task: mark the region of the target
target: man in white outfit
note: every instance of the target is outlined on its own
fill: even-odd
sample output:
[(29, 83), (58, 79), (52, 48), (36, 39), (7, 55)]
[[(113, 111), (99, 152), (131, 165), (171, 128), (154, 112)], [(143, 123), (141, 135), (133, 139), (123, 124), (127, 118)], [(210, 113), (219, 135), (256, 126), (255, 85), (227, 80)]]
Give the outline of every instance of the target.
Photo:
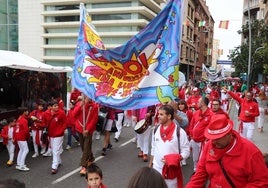
[[(164, 105), (159, 108), (158, 117), (160, 125), (161, 126), (157, 127), (153, 134), (152, 139), (151, 157), (150, 159), (149, 166), (155, 169), (163, 175), (163, 169), (167, 163), (166, 158), (169, 154), (178, 154), (180, 160), (185, 159), (190, 156), (190, 151), (189, 142), (185, 131), (181, 128), (179, 128), (173, 120), (174, 118), (174, 110), (172, 106), (168, 105)], [(179, 182), (183, 180), (176, 177), (172, 179), (170, 178), (164, 178), (169, 188), (178, 188)], [(180, 169), (180, 161), (178, 161), (178, 165)]]
[(115, 134), (114, 138), (115, 142), (118, 142), (119, 140), (120, 135), (122, 130), (124, 115), (124, 111), (122, 110), (117, 109), (115, 110), (116, 118), (116, 124), (117, 132), (115, 132)]

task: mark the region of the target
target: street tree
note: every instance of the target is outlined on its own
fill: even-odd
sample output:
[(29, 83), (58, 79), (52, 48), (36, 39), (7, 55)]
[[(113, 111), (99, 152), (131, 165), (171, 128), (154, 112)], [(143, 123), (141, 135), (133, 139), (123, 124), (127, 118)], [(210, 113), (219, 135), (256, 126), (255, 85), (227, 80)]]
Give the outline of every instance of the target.
[[(267, 24), (265, 24), (264, 20), (255, 20), (251, 22), (251, 51), (252, 53), (250, 77), (247, 79), (250, 79), (250, 83), (257, 81), (258, 74), (264, 74), (268, 75), (268, 28)], [(248, 73), (248, 68), (249, 46), (249, 24), (244, 24), (238, 34), (242, 35), (243, 40), (240, 46), (235, 47), (228, 57), (233, 63), (235, 67), (235, 72), (231, 76), (238, 77), (243, 73)]]

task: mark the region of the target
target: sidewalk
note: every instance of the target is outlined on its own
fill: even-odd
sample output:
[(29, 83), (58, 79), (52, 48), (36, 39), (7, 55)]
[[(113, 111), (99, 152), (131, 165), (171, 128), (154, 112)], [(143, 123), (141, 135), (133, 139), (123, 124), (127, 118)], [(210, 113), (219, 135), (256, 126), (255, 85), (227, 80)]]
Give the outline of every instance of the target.
[[(264, 132), (260, 133), (258, 131), (257, 123), (257, 119), (256, 117), (256, 122), (255, 129), (253, 135), (253, 141), (258, 148), (264, 153), (268, 153), (268, 116), (265, 116), (265, 122), (263, 126), (264, 128)], [(230, 104), (231, 108), (229, 112), (230, 119), (231, 118), (234, 122), (234, 129), (238, 131), (238, 116), (237, 118), (238, 111), (235, 104), (236, 103), (235, 100), (232, 99), (231, 106)]]

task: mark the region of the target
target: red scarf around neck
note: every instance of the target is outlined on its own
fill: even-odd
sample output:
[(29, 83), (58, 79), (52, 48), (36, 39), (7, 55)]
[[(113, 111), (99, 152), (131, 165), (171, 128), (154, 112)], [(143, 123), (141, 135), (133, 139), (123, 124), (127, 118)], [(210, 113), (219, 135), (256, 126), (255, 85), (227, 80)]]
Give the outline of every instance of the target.
[(173, 133), (175, 129), (175, 125), (173, 121), (167, 126), (167, 127), (165, 130), (163, 125), (160, 126), (160, 135), (163, 141), (166, 142), (168, 140), (169, 142), (172, 138)]

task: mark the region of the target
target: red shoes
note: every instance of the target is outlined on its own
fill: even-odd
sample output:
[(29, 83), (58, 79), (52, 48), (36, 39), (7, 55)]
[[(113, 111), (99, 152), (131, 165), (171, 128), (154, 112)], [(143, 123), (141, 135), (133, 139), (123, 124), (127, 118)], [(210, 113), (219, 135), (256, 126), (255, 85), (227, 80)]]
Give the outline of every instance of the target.
[(146, 154), (143, 155), (143, 160), (144, 162), (148, 162), (148, 155)]
[(143, 152), (141, 151), (139, 151), (138, 156), (140, 158), (144, 157), (143, 156)]

